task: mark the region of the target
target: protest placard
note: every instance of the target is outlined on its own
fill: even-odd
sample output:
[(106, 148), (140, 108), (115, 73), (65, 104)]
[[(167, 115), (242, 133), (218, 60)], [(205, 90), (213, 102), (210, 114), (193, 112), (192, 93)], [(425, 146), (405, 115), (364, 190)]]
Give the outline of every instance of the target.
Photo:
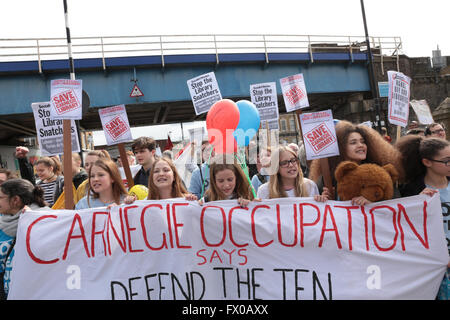
[(304, 78), (302, 74), (298, 74), (291, 76), (280, 79), (280, 83), (285, 104), (287, 113), (295, 110), (308, 107), (309, 105)]
[(269, 129), (279, 129), (279, 125), (278, 121), (279, 117), (278, 102), (276, 86), (276, 82), (271, 82), (267, 83), (254, 84), (250, 85), (250, 90), (251, 102), (257, 107), (260, 117), (261, 124), (262, 128), (266, 128), (266, 123), (268, 123)]
[(331, 109), (318, 112), (310, 113), (304, 113), (300, 115), (300, 119), (305, 146), (306, 158), (310, 160), (329, 157), (339, 155), (339, 150)]
[[(31, 105), (33, 112), (35, 123), (37, 136), (40, 149), (42, 156), (47, 156), (60, 155), (64, 153), (63, 148), (63, 120), (55, 119), (52, 118), (50, 113), (51, 107), (50, 102), (36, 102)], [(71, 126), (72, 152), (80, 152), (80, 148), (77, 129), (73, 120), (71, 120)]]
[(236, 200), (216, 201), (199, 206), (197, 202), (189, 202), (181, 198), (157, 201), (144, 200), (107, 209), (28, 211), (20, 216), (11, 275), (8, 299), (182, 299), (202, 300), (219, 299), (331, 299), (434, 299), (447, 267), (449, 256), (442, 223), (442, 212), (439, 196), (420, 195), (375, 203), (362, 207), (339, 201), (316, 202), (311, 198), (286, 198), (251, 202), (247, 208), (240, 207)]
[(51, 117), (54, 119), (78, 120), (82, 119), (82, 80), (58, 79), (60, 80), (51, 80), (51, 90), (50, 94), (51, 98)]
[(407, 125), (409, 113), (410, 85), (410, 78), (402, 73), (393, 71), (388, 71), (389, 92), (388, 103), (388, 119), (391, 124), (397, 125), (403, 127)]
[(121, 143), (128, 142), (133, 140), (129, 123), (126, 111), (125, 105), (120, 105), (99, 109), (99, 113), (103, 129), (106, 139), (108, 145), (113, 145)]
[(222, 99), (220, 91), (214, 72), (209, 72), (211, 73), (204, 74), (189, 80), (187, 80), (187, 85), (189, 90), (196, 114), (197, 115), (208, 112), (212, 105), (216, 102)]
[(426, 101), (427, 100), (411, 100), (410, 103), (412, 107), (415, 112), (420, 124), (430, 124), (434, 122), (430, 109)]

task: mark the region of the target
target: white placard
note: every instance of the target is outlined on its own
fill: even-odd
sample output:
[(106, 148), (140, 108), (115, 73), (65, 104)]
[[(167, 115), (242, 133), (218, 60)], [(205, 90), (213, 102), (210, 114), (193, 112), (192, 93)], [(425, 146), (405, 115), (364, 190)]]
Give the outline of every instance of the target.
[(246, 209), (237, 206), (237, 200), (215, 201), (200, 206), (196, 201), (189, 202), (183, 199), (137, 201), (131, 205), (79, 210), (28, 211), (20, 216), (11, 273), (4, 276), (10, 282), (8, 299), (52, 299), (63, 300), (118, 299), (234, 300), (243, 299), (307, 300), (426, 299), (433, 300), (445, 273), (449, 257), (444, 232), (440, 196), (419, 195), (375, 203), (365, 206), (352, 206), (350, 201), (315, 202), (312, 198), (285, 198), (251, 202)]
[[(63, 142), (63, 120), (57, 119), (53, 119), (51, 116), (51, 106), (50, 102), (36, 102), (31, 105), (33, 111), (38, 141), (42, 156), (47, 156), (60, 155), (64, 153)], [(80, 148), (77, 129), (74, 120), (71, 120), (71, 124), (72, 152), (80, 152)]]
[(388, 119), (391, 124), (397, 125), (403, 127), (407, 125), (409, 113), (410, 85), (410, 78), (402, 73), (393, 71), (388, 71), (389, 92), (388, 103)]
[(204, 74), (192, 79), (188, 80), (187, 83), (196, 114), (197, 115), (208, 112), (212, 105), (216, 102), (222, 99), (220, 91), (214, 72), (209, 72), (211, 73)]
[(51, 92), (50, 94), (51, 98), (51, 117), (54, 119), (69, 119), (78, 120), (82, 119), (82, 80), (58, 79), (60, 80), (51, 80)]
[(426, 101), (427, 100), (411, 100), (410, 103), (417, 116), (419, 123), (428, 125), (434, 122), (430, 109)]
[(266, 128), (266, 120), (269, 124), (269, 129), (279, 129), (278, 118), (279, 120), (278, 100), (277, 95), (276, 82), (270, 82), (266, 83), (254, 84), (250, 85), (250, 92), (251, 102), (257, 107), (260, 117), (261, 124), (262, 128)]
[(297, 74), (292, 76), (291, 76), (280, 79), (280, 83), (287, 112), (295, 111), (295, 110), (308, 107), (309, 105), (304, 78), (302, 74)]
[(300, 119), (305, 146), (306, 156), (307, 160), (311, 160), (339, 155), (339, 149), (331, 109), (318, 112), (310, 113), (303, 113), (300, 115)]
[(106, 139), (108, 145), (114, 145), (120, 143), (128, 142), (133, 140), (129, 123), (126, 111), (125, 105), (112, 106), (114, 107), (103, 108), (99, 110), (99, 113), (103, 129)]

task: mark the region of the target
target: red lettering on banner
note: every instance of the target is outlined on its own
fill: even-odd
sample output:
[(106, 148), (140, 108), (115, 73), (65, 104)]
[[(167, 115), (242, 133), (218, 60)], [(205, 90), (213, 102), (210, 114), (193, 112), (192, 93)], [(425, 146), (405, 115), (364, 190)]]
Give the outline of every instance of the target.
[(200, 254), (202, 252), (207, 250), (205, 249), (200, 249), (202, 250), (197, 251), (196, 255), (204, 260), (202, 261), (204, 262), (198, 263), (196, 264), (200, 265), (204, 265), (207, 261), (206, 257)]
[(97, 214), (108, 215), (108, 212), (94, 212), (93, 215), (92, 223), (91, 240), (91, 249), (92, 257), (95, 257), (95, 235), (100, 234), (102, 235), (103, 244), (104, 246), (104, 252), (106, 257), (107, 255), (107, 250), (104, 232), (105, 232), (105, 230), (106, 224), (103, 224), (103, 229), (100, 230), (102, 231), (96, 231), (96, 218)]
[(256, 211), (260, 208), (270, 209), (270, 207), (266, 205), (257, 205), (259, 206), (255, 206), (251, 214), (251, 220), (252, 234), (254, 242), (258, 247), (265, 247), (272, 243), (274, 240), (269, 241), (263, 244), (259, 243), (257, 239), (256, 238), (256, 232), (255, 215)]
[(170, 204), (166, 204), (166, 213), (169, 236), (170, 246), (172, 248), (174, 248), (173, 242), (173, 238), (171, 226), (170, 208)]
[(173, 221), (175, 233), (177, 248), (181, 248), (186, 249), (191, 248), (191, 246), (184, 245), (180, 245), (179, 240), (178, 228), (183, 226), (185, 224), (181, 224), (177, 223), (176, 214), (176, 206), (187, 206), (190, 204), (186, 203), (175, 203), (173, 204), (172, 205), (172, 209)]
[[(88, 258), (90, 258), (91, 257), (88, 249), (88, 246), (83, 225), (80, 216), (77, 212), (74, 216), (70, 230), (67, 239), (62, 259), (64, 260), (67, 258), (67, 254), (70, 243), (71, 240), (81, 238), (83, 241), (84, 248)], [(73, 235), (74, 228), (77, 221), (80, 231), (80, 235)]]
[[(217, 247), (221, 245), (225, 242), (226, 236), (226, 215), (224, 209), (218, 206), (213, 206), (209, 205), (211, 206), (205, 206), (202, 210), (200, 217), (201, 236), (202, 236), (203, 241), (207, 246), (212, 247)], [(222, 215), (223, 228), (222, 231), (222, 237), (221, 241), (216, 244), (212, 244), (207, 241), (205, 233), (204, 224), (204, 219), (205, 213), (208, 208), (218, 208), (220, 211)]]
[(361, 207), (361, 213), (363, 214), (364, 218), (365, 237), (366, 245), (366, 250), (369, 251), (370, 251), (369, 247), (368, 230), (368, 222), (367, 213), (366, 215), (364, 207)]
[(245, 207), (243, 208), (239, 206), (235, 206), (237, 207), (233, 207), (229, 212), (228, 216), (229, 232), (229, 237), (234, 246), (239, 247), (245, 247), (249, 245), (248, 243), (240, 244), (236, 243), (233, 237), (232, 228), (232, 215), (234, 211), (239, 209), (248, 211), (248, 207)]
[[(319, 247), (322, 247), (324, 235), (325, 232), (334, 231), (336, 238), (336, 242), (339, 249), (342, 249), (342, 247), (337, 227), (333, 213), (331, 209), (330, 205), (326, 205), (325, 208), (323, 220), (322, 230), (319, 243)], [(333, 228), (329, 229), (326, 228), (327, 216), (327, 212), (329, 212), (333, 226)]]
[(131, 227), (130, 228), (128, 217), (128, 212), (131, 208), (132, 209), (139, 207), (135, 205), (132, 206), (128, 206), (124, 208), (124, 213), (126, 226), (128, 238), (128, 244), (129, 252), (142, 252), (145, 250), (141, 249), (134, 249), (132, 248), (131, 239), (131, 232), (138, 229), (137, 228)]
[(109, 226), (107, 230), (108, 248), (109, 255), (111, 255), (111, 247), (109, 233), (109, 231), (111, 228), (117, 241), (123, 252), (126, 253), (126, 245), (125, 232), (125, 228), (123, 222), (122, 212), (122, 208), (119, 208), (119, 212), (120, 222), (122, 234), (122, 242), (120, 239), (113, 225), (110, 212), (109, 212), (108, 216), (108, 220), (107, 222), (108, 226)]
[(55, 219), (59, 218), (55, 215), (45, 215), (38, 218), (29, 225), (27, 229), (26, 238), (26, 244), (27, 252), (30, 258), (35, 262), (39, 264), (51, 264), (56, 263), (60, 259), (56, 258), (52, 260), (43, 260), (35, 256), (31, 249), (30, 243), (31, 241), (31, 231), (35, 224), (36, 224), (42, 220), (49, 218), (53, 218)]
[[(381, 205), (383, 206), (377, 206), (371, 209), (370, 212), (372, 220), (372, 233), (373, 241), (378, 250), (383, 251), (389, 251), (393, 249), (396, 245), (397, 240), (398, 236), (398, 229), (396, 223), (396, 213), (395, 209), (391, 207), (386, 205)], [(393, 223), (395, 231), (395, 235), (394, 238), (393, 243), (390, 247), (386, 248), (384, 248), (380, 247), (376, 239), (375, 232), (375, 218), (373, 212), (374, 211), (379, 208), (383, 208), (388, 209), (393, 212)]]
[(163, 238), (161, 246), (156, 248), (151, 246), (148, 240), (147, 236), (147, 232), (144, 221), (144, 214), (149, 208), (156, 207), (160, 209), (160, 210), (164, 210), (163, 209), (162, 205), (158, 204), (151, 204), (144, 207), (141, 213), (141, 224), (143, 236), (146, 246), (151, 250), (157, 251), (163, 249), (163, 248), (167, 249), (168, 248), (166, 239), (166, 235), (163, 231), (162, 235), (162, 239)]
[[(300, 239), (300, 243), (301, 247), (304, 247), (304, 227), (307, 226), (313, 226), (317, 224), (319, 222), (320, 218), (320, 211), (318, 207), (318, 206), (315, 205), (310, 203), (301, 203), (299, 204), (300, 218), (300, 234), (301, 232)], [(305, 206), (310, 206), (317, 210), (317, 217), (315, 221), (311, 223), (304, 223), (304, 218), (303, 220), (304, 215), (303, 208)]]
[(223, 262), (219, 254), (216, 250), (213, 250), (213, 252), (210, 259), (209, 263), (212, 263), (213, 261), (213, 259), (218, 258), (220, 262), (220, 263), (224, 263)]
[(243, 254), (240, 253), (247, 251), (246, 250), (248, 249), (239, 249), (237, 253), (238, 255), (239, 256), (244, 258), (246, 260), (243, 262), (239, 263), (239, 265), (244, 265), (246, 264), (248, 260), (247, 261), (247, 256)]
[(297, 213), (297, 207), (294, 203), (293, 206), (294, 212), (293, 216), (294, 222), (293, 221), (294, 229), (294, 239), (292, 244), (287, 244), (283, 243), (282, 237), (281, 226), (281, 218), (280, 207), (278, 203), (276, 206), (277, 215), (277, 219), (278, 239), (279, 243), (283, 245), (283, 246), (292, 247), (296, 245), (298, 240), (298, 234)]
[[(353, 206), (347, 207), (349, 206), (333, 206), (336, 208), (341, 208), (346, 209), (347, 213), (348, 227), (348, 236), (349, 250), (352, 251), (352, 223), (351, 210), (360, 208), (357, 206)], [(366, 241), (368, 247), (367, 236), (367, 232), (366, 234)]]
[(424, 201), (423, 210), (423, 227), (424, 233), (423, 238), (421, 237), (414, 226), (409, 218), (403, 205), (399, 204), (398, 205), (399, 214), (398, 215), (398, 225), (400, 230), (401, 236), (401, 240), (402, 250), (405, 251), (404, 234), (403, 229), (400, 222), (402, 213), (405, 217), (405, 219), (413, 232), (418, 239), (426, 249), (429, 249), (429, 242), (427, 232), (427, 201)]

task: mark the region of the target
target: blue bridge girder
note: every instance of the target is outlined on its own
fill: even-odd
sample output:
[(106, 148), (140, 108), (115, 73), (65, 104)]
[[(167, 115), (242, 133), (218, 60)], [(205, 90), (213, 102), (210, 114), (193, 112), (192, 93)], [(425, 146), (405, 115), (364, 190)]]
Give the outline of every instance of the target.
[[(75, 59), (75, 68), (76, 78), (83, 80), (83, 89), (88, 93), (90, 100), (89, 110), (80, 122), (82, 127), (88, 129), (102, 129), (96, 108), (122, 104), (126, 104), (131, 126), (203, 120), (204, 116), (195, 115), (186, 81), (199, 75), (214, 71), (223, 97), (233, 99), (249, 99), (250, 95), (249, 88), (252, 83), (276, 82), (280, 113), (286, 113), (278, 79), (303, 72), (311, 107), (327, 107), (314, 105), (315, 97), (332, 94), (344, 96), (356, 92), (370, 92), (370, 83), (367, 68), (367, 53), (317, 52), (310, 53), (269, 53), (268, 57), (264, 53), (224, 54), (195, 54), (175, 55), (159, 56), (145, 56), (106, 58), (104, 66), (101, 58)], [(0, 62), (0, 113), (3, 119), (16, 120), (21, 118), (21, 123), (30, 128), (34, 128), (30, 103), (50, 100), (50, 80), (69, 78), (68, 60), (47, 60), (42, 62), (40, 71), (37, 61), (20, 61)], [(134, 71), (136, 72), (137, 84), (145, 96), (136, 99), (129, 97), (133, 84)]]

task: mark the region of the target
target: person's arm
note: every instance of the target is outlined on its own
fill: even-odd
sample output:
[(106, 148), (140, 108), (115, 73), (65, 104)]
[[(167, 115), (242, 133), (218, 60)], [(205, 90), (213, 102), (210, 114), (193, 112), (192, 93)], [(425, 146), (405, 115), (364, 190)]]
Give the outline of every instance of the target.
[(36, 184), (36, 180), (34, 175), (34, 171), (33, 167), (27, 158), (27, 155), (29, 151), (28, 148), (19, 146), (20, 147), (16, 147), (15, 157), (18, 159), (19, 165), (20, 174), (22, 178), (29, 181), (34, 185)]

